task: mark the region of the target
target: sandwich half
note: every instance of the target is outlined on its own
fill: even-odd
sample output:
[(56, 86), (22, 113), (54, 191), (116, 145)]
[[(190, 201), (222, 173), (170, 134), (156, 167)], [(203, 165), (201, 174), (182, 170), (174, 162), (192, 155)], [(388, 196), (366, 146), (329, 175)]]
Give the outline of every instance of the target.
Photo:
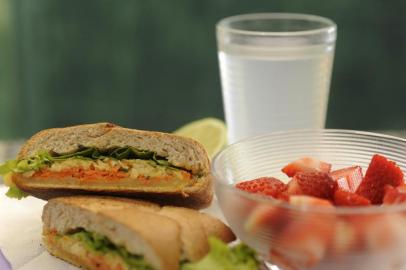
[(18, 155), (17, 160), (8, 162), (0, 168), (0, 173), (11, 172), (4, 178), (13, 186), (31, 195), (44, 199), (67, 195), (88, 194), (100, 194), (147, 199), (167, 203), (197, 208), (202, 208), (210, 204), (212, 197), (212, 180), (209, 159), (205, 150), (201, 144), (188, 138), (166, 133), (128, 129), (108, 123), (99, 123), (62, 128), (56, 128), (41, 131), (28, 140), (22, 148)]
[(183, 263), (197, 261), (208, 253), (208, 236), (214, 236), (228, 243), (236, 238), (230, 229), (218, 219), (192, 209), (171, 206), (161, 207), (156, 204), (143, 201), (106, 197), (76, 196), (53, 198), (44, 206), (42, 218), (43, 222), (43, 238), (46, 248), (53, 255), (85, 269), (140, 270), (178, 270)]

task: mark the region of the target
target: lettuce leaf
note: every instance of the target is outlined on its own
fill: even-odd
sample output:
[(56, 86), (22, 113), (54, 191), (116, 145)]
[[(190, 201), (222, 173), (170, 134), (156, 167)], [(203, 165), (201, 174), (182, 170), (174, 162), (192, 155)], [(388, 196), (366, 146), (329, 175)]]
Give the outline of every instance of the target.
[(18, 160), (11, 160), (7, 161), (2, 165), (0, 165), (0, 175), (4, 175), (11, 172), (17, 173), (21, 173), (33, 170), (35, 171), (40, 169), (45, 166), (50, 165), (53, 161), (54, 163), (54, 158), (47, 152), (40, 152), (35, 156), (25, 159), (17, 161)]
[(18, 199), (19, 200), (28, 196), (28, 194), (24, 192), (14, 185), (10, 187), (9, 188), (7, 192), (6, 191), (6, 196), (10, 198)]
[[(185, 262), (181, 263), (181, 270), (259, 270), (259, 265), (255, 251), (250, 248), (246, 245), (242, 243), (230, 248), (220, 240), (214, 237), (209, 237), (210, 251), (204, 258), (197, 262), (193, 263)], [(117, 246), (104, 236), (97, 233), (91, 232), (84, 230), (80, 230), (69, 235), (77, 240), (81, 241), (90, 250), (104, 254), (108, 253), (118, 255), (124, 260), (131, 270), (154, 270), (145, 260), (142, 256), (131, 254), (122, 246)]]
[(182, 264), (181, 270), (250, 270), (255, 270), (259, 269), (259, 262), (256, 258), (256, 254), (254, 250), (242, 243), (230, 248), (224, 243), (218, 239), (214, 237), (210, 237), (209, 240), (210, 247), (210, 251), (204, 258), (197, 262), (193, 263), (186, 263)]
[(118, 246), (112, 243), (109, 239), (102, 235), (92, 232), (81, 230), (70, 235), (75, 239), (84, 243), (87, 248), (96, 252), (104, 253), (113, 253), (121, 257), (129, 267), (129, 269), (134, 270), (154, 270), (146, 261), (142, 256), (134, 255), (129, 253), (124, 247)]

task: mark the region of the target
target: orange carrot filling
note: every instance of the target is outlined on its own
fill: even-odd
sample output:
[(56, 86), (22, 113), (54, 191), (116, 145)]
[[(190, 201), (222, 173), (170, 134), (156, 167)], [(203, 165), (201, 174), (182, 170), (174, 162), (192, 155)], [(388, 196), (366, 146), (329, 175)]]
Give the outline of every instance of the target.
[(89, 180), (102, 179), (100, 178), (111, 180), (116, 180), (124, 178), (129, 177), (129, 173), (122, 171), (121, 172), (119, 167), (112, 167), (111, 170), (101, 170), (95, 169), (89, 168), (91, 169), (85, 169), (78, 167), (74, 167), (70, 168), (67, 168), (60, 171), (52, 171), (45, 169), (39, 170), (34, 173), (33, 177), (46, 178), (62, 178), (69, 177), (76, 178), (82, 180)]
[[(103, 170), (97, 169), (93, 167), (86, 169), (79, 167), (73, 167), (64, 169), (60, 171), (52, 171), (48, 169), (42, 169), (34, 173), (32, 177), (41, 178), (54, 178), (54, 179), (70, 177), (86, 181), (87, 180), (95, 180), (99, 179), (114, 180), (119, 180), (125, 178), (130, 178), (130, 173), (120, 170), (120, 167), (116, 166), (111, 168), (111, 170)], [(137, 180), (141, 180), (144, 184), (146, 184), (157, 181), (172, 181), (178, 178), (174, 175), (147, 176), (141, 174), (137, 178)], [(192, 176), (189, 172), (181, 171), (182, 179), (187, 180), (191, 180)]]

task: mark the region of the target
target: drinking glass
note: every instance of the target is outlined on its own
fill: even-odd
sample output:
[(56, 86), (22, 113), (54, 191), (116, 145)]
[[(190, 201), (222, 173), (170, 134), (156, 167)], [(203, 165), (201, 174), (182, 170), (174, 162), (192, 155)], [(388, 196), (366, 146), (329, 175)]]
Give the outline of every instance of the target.
[(221, 20), (217, 25), (217, 34), (218, 52), (225, 116), (228, 129), (228, 138), (230, 143), (255, 135), (275, 131), (310, 128), (324, 128), (326, 115), (336, 36), (336, 25), (332, 20), (314, 15), (283, 13), (261, 13), (234, 16)]

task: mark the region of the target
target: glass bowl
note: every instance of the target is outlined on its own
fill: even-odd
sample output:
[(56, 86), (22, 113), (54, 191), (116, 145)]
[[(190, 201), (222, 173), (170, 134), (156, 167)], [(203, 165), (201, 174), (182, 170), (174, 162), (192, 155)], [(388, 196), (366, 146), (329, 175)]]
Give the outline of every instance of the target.
[(369, 269), (404, 269), (406, 262), (406, 204), (359, 207), (326, 207), (315, 205), (294, 205), (268, 197), (248, 193), (234, 188), (235, 183), (265, 176), (275, 177), (285, 182), (289, 180), (281, 171), (282, 167), (292, 161), (307, 156), (317, 158), (331, 163), (335, 169), (358, 165), (362, 167), (364, 174), (373, 155), (380, 154), (396, 162), (406, 173), (406, 139), (366, 132), (343, 130), (325, 130), (312, 130), (279, 132), (251, 138), (230, 145), (216, 156), (212, 165), (215, 182), (216, 194), (222, 211), (227, 221), (240, 240), (254, 248), (265, 261), (282, 269)]

